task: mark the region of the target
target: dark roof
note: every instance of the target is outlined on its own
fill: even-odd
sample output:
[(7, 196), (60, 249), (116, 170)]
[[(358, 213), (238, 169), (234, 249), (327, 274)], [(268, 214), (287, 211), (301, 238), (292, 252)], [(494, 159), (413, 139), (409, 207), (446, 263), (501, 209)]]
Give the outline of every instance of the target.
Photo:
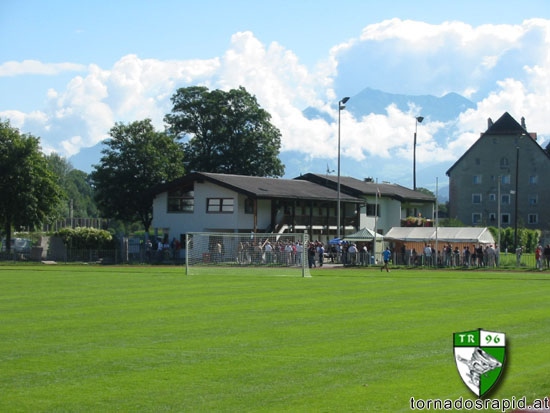
[[(378, 190), (381, 196), (396, 199), (400, 201), (412, 201), (435, 202), (435, 197), (431, 196), (419, 191), (415, 191), (397, 184), (387, 183), (379, 183), (361, 180), (352, 177), (344, 176), (340, 176), (340, 184), (341, 192), (357, 197), (368, 195), (375, 196)], [(298, 180), (306, 180), (332, 188), (337, 188), (337, 177), (330, 175), (322, 175), (309, 173), (296, 178)]]
[[(300, 180), (269, 178), (249, 176), (212, 173), (196, 172), (157, 187), (153, 192), (156, 194), (175, 188), (184, 184), (204, 180), (235, 191), (253, 198), (266, 199), (274, 198), (285, 199), (317, 200), (334, 201), (338, 199), (337, 191), (308, 181)], [(356, 197), (341, 193), (340, 201), (347, 202), (364, 203), (364, 200)]]
[[(447, 170), (446, 175), (449, 176), (451, 172), (467, 155), (478, 142), (485, 136), (493, 136), (497, 135), (502, 136), (509, 135), (516, 136), (527, 135), (531, 137), (536, 144), (536, 133), (530, 133), (521, 125), (506, 111), (498, 120), (489, 126), (486, 132), (482, 133), (480, 137), (469, 149)], [(550, 155), (538, 144), (537, 145), (550, 159)]]
[(484, 134), (487, 135), (515, 135), (528, 134), (527, 130), (523, 127), (506, 111), (499, 119), (490, 126)]

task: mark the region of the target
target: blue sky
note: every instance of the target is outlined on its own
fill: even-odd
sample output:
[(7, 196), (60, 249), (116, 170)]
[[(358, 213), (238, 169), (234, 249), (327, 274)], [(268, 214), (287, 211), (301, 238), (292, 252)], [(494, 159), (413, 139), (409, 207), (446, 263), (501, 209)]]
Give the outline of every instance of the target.
[[(283, 132), (283, 151), (303, 152), (303, 172), (324, 172), (310, 169), (318, 158), (333, 159), (337, 112), (333, 108), (340, 97), (353, 95), (368, 87), (393, 93), (437, 95), (455, 91), (477, 103), (476, 110), (463, 113), (452, 126), (455, 134), (443, 145), (434, 143), (433, 137), (446, 126), (426, 119), (416, 155), (420, 168), (438, 160), (456, 159), (485, 130), (487, 117), (497, 118), (506, 110), (517, 119), (524, 115), (531, 130), (538, 132), (542, 143), (550, 133), (547, 117), (550, 111), (550, 6), (549, 1), (413, 1), (251, 1), (169, 1), (76, 1), (0, 0), (0, 119), (10, 119), (11, 124), (40, 138), (44, 152), (54, 151), (68, 157), (103, 140), (115, 122), (130, 122), (150, 117), (159, 130), (163, 128), (162, 117), (171, 110), (169, 99), (177, 88), (199, 84), (224, 89), (245, 86), (272, 115), (272, 122)], [(347, 140), (342, 144), (342, 156), (355, 166), (368, 164), (372, 158), (405, 160), (410, 154), (411, 119), (423, 109), (413, 107), (406, 114), (389, 107), (386, 114), (357, 119), (343, 112)], [(327, 113), (333, 122), (306, 120), (300, 112), (309, 105)], [(379, 179), (393, 179), (390, 168)]]

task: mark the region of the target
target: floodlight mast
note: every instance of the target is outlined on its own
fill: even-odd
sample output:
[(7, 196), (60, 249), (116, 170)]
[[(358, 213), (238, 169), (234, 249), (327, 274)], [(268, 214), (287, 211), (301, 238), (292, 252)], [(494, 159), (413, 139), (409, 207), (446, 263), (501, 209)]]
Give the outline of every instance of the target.
[(336, 221), (337, 229), (337, 238), (341, 238), (341, 185), (340, 180), (341, 174), (340, 153), (341, 143), (340, 145), (341, 137), (341, 127), (340, 129), (341, 121), (341, 111), (345, 108), (345, 104), (351, 97), (345, 97), (338, 102), (338, 149), (337, 158), (337, 223)]
[(417, 190), (416, 181), (416, 154), (417, 134), (417, 127), (420, 122), (421, 124), (424, 119), (425, 118), (421, 116), (417, 116), (415, 119), (415, 128), (413, 146), (413, 190)]

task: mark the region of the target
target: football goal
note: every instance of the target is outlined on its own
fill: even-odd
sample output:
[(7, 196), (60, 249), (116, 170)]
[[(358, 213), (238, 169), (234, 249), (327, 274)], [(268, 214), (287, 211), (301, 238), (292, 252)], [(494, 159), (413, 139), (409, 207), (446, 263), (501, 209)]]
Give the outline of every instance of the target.
[(307, 247), (309, 243), (308, 234), (257, 234), (201, 232), (186, 234), (185, 254), (187, 275), (206, 274), (241, 274), (248, 273), (255, 274), (300, 276), (305, 277), (310, 275), (307, 260)]

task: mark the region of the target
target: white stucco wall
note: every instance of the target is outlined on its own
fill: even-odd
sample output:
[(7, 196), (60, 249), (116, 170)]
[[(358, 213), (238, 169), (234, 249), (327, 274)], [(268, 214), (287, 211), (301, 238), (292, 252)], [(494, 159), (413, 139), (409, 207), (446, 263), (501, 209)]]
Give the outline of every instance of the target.
[[(214, 231), (231, 231), (248, 230), (254, 228), (254, 214), (245, 214), (245, 204), (246, 196), (241, 195), (234, 191), (206, 181), (202, 183), (195, 182), (194, 189), (194, 213), (173, 212), (167, 213), (167, 193), (162, 193), (156, 196), (153, 203), (153, 217), (152, 228), (167, 231), (171, 237), (177, 237), (181, 234), (191, 232)], [(234, 198), (234, 211), (230, 213), (207, 213), (207, 198)], [(258, 212), (257, 229), (262, 230), (267, 228), (270, 222), (271, 200), (258, 200)]]

